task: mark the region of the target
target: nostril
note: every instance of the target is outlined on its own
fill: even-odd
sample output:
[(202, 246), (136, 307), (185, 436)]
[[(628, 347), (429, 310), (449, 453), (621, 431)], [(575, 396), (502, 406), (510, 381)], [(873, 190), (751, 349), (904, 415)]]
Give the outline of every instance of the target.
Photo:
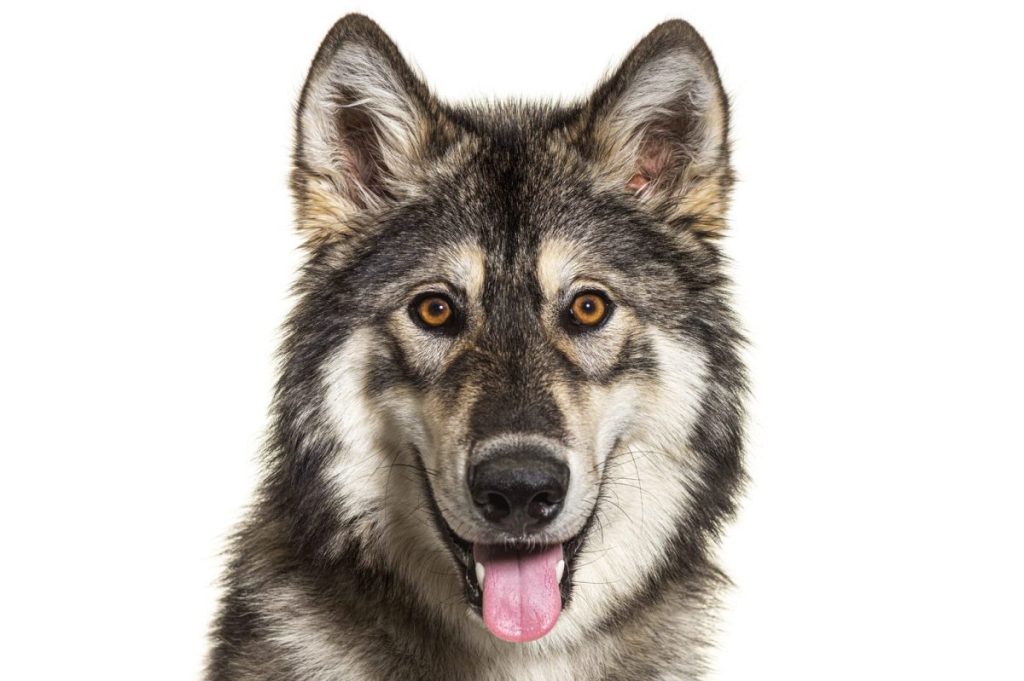
[(482, 499), (477, 500), (477, 504), (480, 506), (484, 516), (489, 522), (499, 522), (505, 519), (511, 512), (511, 507), (507, 499), (499, 493), (491, 492), (484, 495)]
[(537, 494), (532, 498), (527, 506), (527, 512), (530, 517), (536, 520), (547, 520), (552, 518), (559, 512), (563, 496), (561, 493), (550, 491), (544, 491)]

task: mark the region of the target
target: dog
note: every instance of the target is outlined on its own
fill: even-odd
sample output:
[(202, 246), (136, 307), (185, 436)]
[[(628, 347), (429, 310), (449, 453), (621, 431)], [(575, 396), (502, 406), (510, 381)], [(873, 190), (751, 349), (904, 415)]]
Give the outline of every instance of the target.
[(589, 97), (571, 104), (505, 103), (453, 105), (436, 98), (382, 30), (364, 15), (348, 15), (333, 27), (318, 50), (299, 100), (291, 186), (306, 257), (285, 331), (260, 486), (233, 540), (206, 673), (210, 681), (696, 679), (705, 673), (718, 600), (729, 582), (712, 555), (722, 527), (732, 517), (744, 483), (744, 338), (732, 308), (721, 242), (732, 183), (727, 99), (709, 48), (691, 25), (676, 19), (655, 27)]

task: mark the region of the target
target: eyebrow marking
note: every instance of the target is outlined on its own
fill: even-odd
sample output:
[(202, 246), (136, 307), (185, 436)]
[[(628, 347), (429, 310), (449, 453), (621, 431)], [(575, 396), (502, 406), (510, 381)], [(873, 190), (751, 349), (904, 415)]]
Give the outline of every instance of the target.
[(485, 256), (483, 251), (477, 243), (467, 243), (461, 245), (448, 256), (447, 260), (454, 278), (461, 284), (467, 295), (472, 300), (479, 300), (483, 292), (485, 273)]
[(560, 238), (549, 238), (544, 240), (538, 251), (536, 269), (537, 279), (544, 294), (547, 299), (553, 299), (565, 284), (573, 280), (579, 272), (576, 264), (577, 246), (570, 241)]

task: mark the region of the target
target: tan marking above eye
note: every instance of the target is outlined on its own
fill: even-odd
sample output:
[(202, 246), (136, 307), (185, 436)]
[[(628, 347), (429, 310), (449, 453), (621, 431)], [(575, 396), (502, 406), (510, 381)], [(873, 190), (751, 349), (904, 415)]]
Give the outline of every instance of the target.
[(571, 315), (576, 322), (584, 326), (595, 326), (601, 323), (607, 315), (608, 307), (604, 298), (599, 294), (592, 292), (583, 292), (574, 298), (570, 308)]
[(426, 325), (432, 327), (438, 327), (442, 326), (450, 320), (452, 315), (452, 307), (450, 302), (445, 298), (438, 296), (428, 296), (419, 301), (416, 307), (416, 311), (419, 318)]

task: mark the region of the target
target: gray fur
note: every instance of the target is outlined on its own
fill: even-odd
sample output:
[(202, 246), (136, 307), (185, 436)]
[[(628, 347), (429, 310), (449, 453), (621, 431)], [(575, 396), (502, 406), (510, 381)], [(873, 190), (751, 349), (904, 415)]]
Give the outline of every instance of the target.
[[(711, 54), (691, 26), (676, 20), (656, 27), (587, 101), (563, 107), (520, 103), (458, 107), (436, 100), (375, 23), (357, 14), (337, 22), (316, 56), (300, 102), (292, 186), (309, 256), (297, 283), (299, 300), (288, 321), (261, 486), (234, 540), (208, 668), (210, 681), (319, 680), (695, 679), (702, 676), (718, 593), (727, 582), (709, 554), (742, 484), (744, 370), (738, 355), (743, 340), (731, 310), (719, 246), (730, 184), (727, 105)], [(467, 544), (564, 544), (568, 563), (561, 619), (547, 637), (514, 645), (493, 637), (480, 622), (478, 586)], [(504, 535), (482, 521), (467, 493), (466, 468), (503, 441), (549, 443), (572, 471), (564, 510), (550, 526), (531, 536)], [(609, 295), (611, 313), (599, 329), (579, 329), (565, 313), (574, 295), (595, 288)], [(423, 292), (447, 295), (459, 317), (441, 332), (417, 326), (411, 304)]]

